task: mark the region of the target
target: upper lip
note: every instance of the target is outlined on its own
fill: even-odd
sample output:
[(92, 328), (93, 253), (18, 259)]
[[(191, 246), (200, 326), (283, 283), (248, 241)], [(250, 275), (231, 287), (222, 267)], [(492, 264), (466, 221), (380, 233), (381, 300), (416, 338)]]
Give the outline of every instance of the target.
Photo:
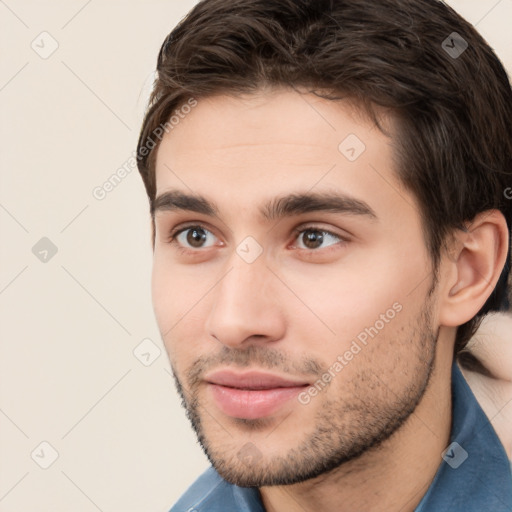
[(310, 384), (305, 381), (297, 381), (281, 377), (274, 374), (257, 371), (250, 371), (239, 373), (229, 370), (221, 370), (208, 374), (203, 380), (213, 384), (242, 389), (270, 389), (288, 387), (298, 387)]

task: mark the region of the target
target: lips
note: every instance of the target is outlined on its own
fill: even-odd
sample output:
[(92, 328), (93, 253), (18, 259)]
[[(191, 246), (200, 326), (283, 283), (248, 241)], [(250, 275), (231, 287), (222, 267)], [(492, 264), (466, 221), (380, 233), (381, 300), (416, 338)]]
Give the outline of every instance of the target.
[(310, 384), (305, 381), (295, 381), (283, 378), (276, 375), (267, 373), (254, 371), (238, 374), (232, 371), (225, 370), (223, 371), (218, 371), (208, 375), (205, 380), (210, 383), (233, 388), (253, 390), (270, 389), (291, 387), (304, 386)]
[(256, 419), (270, 416), (275, 413), (302, 390), (310, 384), (305, 381), (299, 381), (264, 372), (254, 371), (239, 373), (229, 370), (222, 370), (207, 375), (204, 380), (208, 383), (208, 390), (216, 406), (225, 414), (233, 418), (248, 419)]

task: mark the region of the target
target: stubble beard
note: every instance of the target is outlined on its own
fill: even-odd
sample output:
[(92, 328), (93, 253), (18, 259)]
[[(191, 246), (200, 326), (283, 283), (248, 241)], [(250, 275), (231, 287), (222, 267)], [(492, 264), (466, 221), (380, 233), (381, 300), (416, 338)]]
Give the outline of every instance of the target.
[[(233, 484), (244, 487), (257, 487), (295, 484), (324, 475), (359, 457), (364, 453), (377, 448), (401, 428), (417, 407), (428, 387), (435, 364), (435, 355), (439, 329), (435, 332), (431, 324), (431, 304), (426, 304), (409, 334), (392, 346), (409, 346), (413, 354), (408, 361), (394, 357), (400, 367), (387, 368), (385, 375), (369, 365), (360, 364), (354, 378), (344, 383), (342, 394), (324, 401), (315, 416), (312, 432), (300, 432), (301, 424), (293, 426), (293, 413), (283, 423), (288, 422), (291, 434), (287, 439), (295, 437), (296, 442), (283, 453), (271, 457), (263, 455), (266, 437), (274, 427), (271, 419), (242, 420), (231, 419), (223, 429), (208, 410), (209, 405), (200, 403), (198, 388), (200, 384), (201, 365), (195, 365), (194, 371), (189, 371), (186, 391), (173, 366), (174, 380), (184, 408), (204, 452), (213, 466), (224, 479)], [(274, 361), (266, 367), (278, 367), (280, 358), (270, 359), (259, 350), (233, 352), (233, 362), (248, 366), (255, 362)], [(260, 448), (246, 439), (237, 443), (236, 438), (241, 434), (258, 432), (263, 432)], [(409, 381), (397, 392), (391, 384), (396, 376), (396, 372), (406, 373)], [(248, 445), (255, 451), (249, 462), (241, 454)], [(212, 427), (225, 438), (220, 442), (210, 436)], [(317, 368), (318, 364), (311, 360), (310, 367)], [(205, 419), (209, 422), (210, 433), (205, 425)], [(230, 357), (224, 357), (222, 362), (226, 362)], [(377, 352), (376, 358), (384, 355)]]

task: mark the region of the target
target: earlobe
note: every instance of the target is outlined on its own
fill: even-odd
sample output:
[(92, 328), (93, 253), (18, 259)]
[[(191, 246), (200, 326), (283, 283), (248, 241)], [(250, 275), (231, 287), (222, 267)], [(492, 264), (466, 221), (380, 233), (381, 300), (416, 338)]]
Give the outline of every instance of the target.
[(477, 215), (467, 231), (459, 231), (455, 236), (455, 247), (445, 259), (445, 264), (448, 268), (447, 274), (450, 278), (445, 287), (446, 291), (440, 313), (440, 320), (442, 325), (455, 327), (464, 324), (476, 315), (493, 291), (497, 283), (505, 263), (508, 251), (509, 237), (506, 221), (502, 213), (497, 210), (490, 210)]

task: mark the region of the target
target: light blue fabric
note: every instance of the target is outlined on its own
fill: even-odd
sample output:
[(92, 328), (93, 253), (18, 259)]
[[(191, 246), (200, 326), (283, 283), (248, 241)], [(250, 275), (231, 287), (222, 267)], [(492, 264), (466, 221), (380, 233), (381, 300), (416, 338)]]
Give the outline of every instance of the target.
[[(450, 447), (441, 463), (433, 481), (417, 508), (414, 512), (512, 512), (512, 465), (507, 456), (503, 446), (455, 362), (452, 367), (452, 382), (453, 414)], [(170, 512), (265, 512), (257, 489), (237, 487), (223, 480), (211, 466), (191, 486), (173, 507)]]

